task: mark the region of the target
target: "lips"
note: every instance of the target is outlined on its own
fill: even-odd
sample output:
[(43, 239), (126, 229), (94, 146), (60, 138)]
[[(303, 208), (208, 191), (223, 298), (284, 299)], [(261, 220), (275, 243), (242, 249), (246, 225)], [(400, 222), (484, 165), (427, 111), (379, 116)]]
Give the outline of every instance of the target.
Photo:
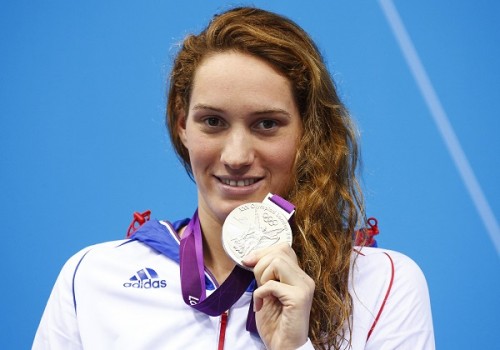
[(259, 181), (260, 181), (260, 178), (254, 178), (236, 179), (228, 178), (216, 177), (220, 180), (219, 181), (226, 185), (233, 187), (241, 187), (250, 186)]

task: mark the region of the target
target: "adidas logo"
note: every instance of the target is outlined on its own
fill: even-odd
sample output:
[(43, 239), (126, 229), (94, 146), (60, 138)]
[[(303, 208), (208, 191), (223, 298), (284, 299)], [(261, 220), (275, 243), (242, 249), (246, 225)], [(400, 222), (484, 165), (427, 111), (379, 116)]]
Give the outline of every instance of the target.
[(126, 282), (122, 285), (126, 288), (151, 289), (166, 288), (167, 285), (166, 280), (160, 280), (158, 275), (155, 270), (149, 268), (145, 268), (136, 272), (129, 280), (129, 282)]

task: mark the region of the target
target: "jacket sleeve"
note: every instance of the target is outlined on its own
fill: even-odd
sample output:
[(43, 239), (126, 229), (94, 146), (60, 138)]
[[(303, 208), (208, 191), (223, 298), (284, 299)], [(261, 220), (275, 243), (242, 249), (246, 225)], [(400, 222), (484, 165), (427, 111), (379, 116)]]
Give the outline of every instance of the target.
[(366, 349), (388, 350), (392, 349), (435, 350), (434, 336), (430, 302), (427, 284), (423, 273), (414, 261), (404, 255), (393, 252), (391, 262), (393, 264), (394, 272), (393, 284), (384, 306), (366, 344)]
[(80, 337), (78, 322), (76, 315), (76, 303), (74, 299), (73, 286), (73, 279), (80, 263), (88, 250), (89, 249), (85, 249), (76, 254), (67, 261), (60, 273), (53, 288), (43, 314), (33, 342), (32, 350), (72, 350), (83, 349)]

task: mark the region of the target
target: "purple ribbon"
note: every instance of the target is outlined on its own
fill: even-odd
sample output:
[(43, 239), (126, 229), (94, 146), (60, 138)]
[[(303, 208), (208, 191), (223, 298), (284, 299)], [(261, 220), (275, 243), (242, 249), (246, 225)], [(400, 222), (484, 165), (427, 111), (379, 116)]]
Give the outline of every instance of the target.
[(290, 214), (295, 210), (295, 206), (294, 205), (283, 198), (277, 195), (273, 195), (269, 197), (269, 200), (275, 204), (280, 207), (284, 210), (289, 214)]
[[(205, 278), (205, 270), (203, 260), (202, 235), (197, 210), (185, 230), (180, 243), (180, 265), (181, 285), (183, 297), (186, 304), (210, 316), (219, 316), (230, 308), (243, 294), (254, 279), (253, 273), (236, 265), (228, 277), (210, 296), (206, 297)], [(247, 319), (247, 330), (257, 333), (253, 311), (253, 300), (249, 309), (249, 316)]]
[[(180, 268), (181, 286), (183, 298), (186, 304), (210, 316), (219, 316), (231, 308), (234, 303), (242, 296), (254, 279), (254, 273), (236, 265), (228, 277), (210, 296), (206, 296), (204, 259), (203, 258), (202, 233), (197, 210), (193, 216), (186, 228), (180, 242)], [(255, 321), (255, 314), (253, 310), (253, 297), (249, 307), (246, 328), (247, 330), (254, 333), (258, 333)], [(294, 206), (279, 196), (273, 195), (270, 199), (276, 204), (288, 212), (293, 212)]]

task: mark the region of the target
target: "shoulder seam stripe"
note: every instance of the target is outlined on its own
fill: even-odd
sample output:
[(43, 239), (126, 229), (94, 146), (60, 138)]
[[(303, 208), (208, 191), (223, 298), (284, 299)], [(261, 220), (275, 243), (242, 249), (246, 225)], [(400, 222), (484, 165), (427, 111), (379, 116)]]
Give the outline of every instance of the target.
[(390, 255), (386, 252), (383, 253), (389, 258), (391, 265), (391, 277), (389, 285), (385, 296), (378, 313), (368, 333), (367, 338), (367, 342), (370, 337), (376, 325), (379, 320), (384, 308), (387, 301), (393, 285), (394, 278), (395, 272), (394, 263)]
[(90, 251), (91, 249), (88, 250), (88, 251), (84, 253), (84, 254), (79, 261), (77, 265), (73, 274), (72, 283), (72, 290), (74, 307), (75, 311), (75, 316), (77, 313), (77, 307), (75, 289), (75, 281), (77, 270), (78, 270), (81, 263), (85, 257)]
[(166, 228), (177, 243), (180, 244), (180, 238), (178, 234), (175, 229), (171, 226), (170, 222), (164, 221), (160, 221), (158, 222)]

